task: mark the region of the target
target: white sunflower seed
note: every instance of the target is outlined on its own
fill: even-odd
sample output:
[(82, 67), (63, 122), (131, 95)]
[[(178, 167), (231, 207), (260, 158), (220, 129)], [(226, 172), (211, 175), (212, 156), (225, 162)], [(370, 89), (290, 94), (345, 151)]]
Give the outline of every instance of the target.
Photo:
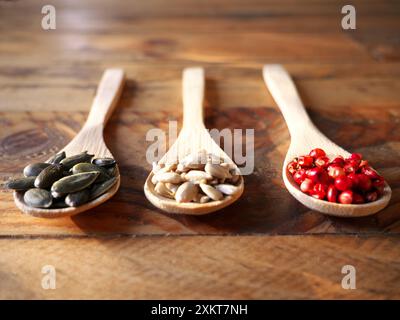
[(182, 177), (187, 181), (190, 181), (194, 183), (199, 183), (205, 181), (210, 180), (213, 178), (212, 175), (209, 174), (203, 171), (197, 170), (191, 170)]
[(200, 187), (203, 192), (210, 198), (213, 200), (217, 201), (222, 199), (223, 198), (223, 194), (220, 191), (213, 187), (207, 184), (200, 184)]
[(175, 172), (180, 173), (182, 173), (189, 170), (189, 168), (186, 168), (183, 164), (179, 163), (177, 166), (177, 170), (176, 168)]
[(155, 181), (159, 182), (170, 183), (176, 184), (182, 182), (182, 179), (180, 175), (174, 172), (163, 172), (161, 173), (157, 173), (155, 176)]
[(165, 183), (166, 188), (167, 188), (174, 196), (179, 186), (175, 184), (169, 183)]
[(177, 163), (166, 163), (164, 169), (165, 167), (166, 172), (172, 171), (176, 169), (177, 167)]
[(214, 187), (221, 192), (226, 195), (232, 195), (238, 192), (239, 188), (235, 186), (230, 184), (219, 184)]
[(204, 168), (205, 163), (207, 159), (207, 155), (205, 150), (200, 150), (199, 152), (185, 156), (180, 162), (180, 164), (182, 164), (184, 169), (194, 169), (203, 170)]
[(193, 200), (196, 196), (198, 192), (198, 186), (188, 181), (189, 182), (185, 182), (179, 186), (176, 192), (175, 197), (176, 201), (179, 202), (189, 202)]
[(219, 164), (207, 163), (205, 167), (205, 171), (214, 177), (221, 179), (228, 178), (232, 177), (231, 176), (228, 169), (223, 167), (220, 165)]
[(170, 162), (166, 163), (153, 163), (153, 175), (151, 180), (154, 185), (155, 192), (167, 198), (174, 198), (178, 202), (188, 202), (205, 203), (211, 201), (218, 201), (223, 199), (225, 195), (231, 195), (237, 193), (239, 188), (234, 185), (238, 183), (240, 176), (240, 172), (234, 163), (228, 162), (224, 162), (223, 158), (212, 154), (207, 154), (205, 150), (200, 150), (199, 152), (187, 155), (178, 162)]
[(174, 198), (173, 195), (170, 190), (166, 187), (165, 183), (161, 182), (158, 182), (155, 187), (155, 191), (162, 196), (165, 197), (173, 199)]

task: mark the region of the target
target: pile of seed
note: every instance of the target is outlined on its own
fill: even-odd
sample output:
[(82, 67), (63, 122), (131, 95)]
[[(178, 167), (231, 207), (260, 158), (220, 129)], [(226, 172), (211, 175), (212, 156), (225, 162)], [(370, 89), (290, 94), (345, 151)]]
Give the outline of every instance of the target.
[(348, 204), (361, 204), (375, 201), (383, 195), (385, 186), (385, 179), (376, 172), (370, 165), (367, 160), (363, 159), (362, 155), (358, 153), (354, 153), (345, 159), (341, 156), (328, 157), (325, 151), (319, 148), (315, 148), (307, 155), (303, 155), (294, 159), (288, 164), (287, 169), (302, 192), (307, 194), (317, 199), (335, 203)]
[(153, 175), (151, 180), (157, 193), (165, 198), (174, 199), (178, 202), (187, 202), (206, 203), (210, 201), (217, 201), (222, 200), (227, 196), (231, 196), (239, 192), (240, 173), (235, 164), (225, 162), (221, 159), (211, 154), (204, 154), (204, 151), (194, 154), (190, 154), (178, 162), (162, 164), (153, 163)]
[(115, 160), (111, 158), (96, 158), (92, 160), (93, 156), (86, 151), (66, 158), (65, 152), (58, 153), (45, 163), (33, 163), (26, 166), (23, 171), (25, 177), (11, 180), (4, 184), (7, 188), (22, 192), (24, 192), (24, 203), (32, 207), (53, 209), (56, 208), (76, 207), (88, 202), (98, 197), (103, 194), (115, 184), (117, 180), (117, 170)]

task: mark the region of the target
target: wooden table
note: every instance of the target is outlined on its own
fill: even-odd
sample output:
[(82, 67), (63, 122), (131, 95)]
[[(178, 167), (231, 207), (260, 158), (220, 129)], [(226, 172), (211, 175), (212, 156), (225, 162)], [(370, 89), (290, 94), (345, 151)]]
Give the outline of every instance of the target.
[[(55, 1), (57, 29), (45, 31), (41, 27), (41, 1), (0, 1), (0, 177), (2, 182), (21, 171), (25, 163), (43, 160), (67, 143), (83, 123), (102, 72), (107, 67), (124, 67), (128, 78), (120, 104), (105, 131), (105, 140), (119, 162), (123, 176), (120, 192), (109, 202), (92, 211), (75, 217), (56, 220), (39, 220), (22, 215), (14, 206), (10, 192), (2, 190), (0, 194), (0, 298), (142, 298), (217, 298), (221, 299), (272, 298), (400, 298), (400, 49), (400, 4), (395, 1), (352, 1), (357, 11), (357, 30), (341, 29), (341, 1), (302, 1), (301, 5), (294, 1), (160, 1), (88, 1)], [(153, 208), (144, 197), (142, 187), (149, 167), (143, 154), (150, 143), (145, 140), (146, 130), (157, 127), (167, 129), (167, 120), (181, 120), (181, 74), (183, 67), (203, 65), (207, 73), (207, 126), (219, 128), (255, 128), (256, 166), (254, 173), (246, 178), (246, 192), (238, 203), (218, 213), (198, 218), (167, 215)], [(357, 219), (330, 218), (301, 206), (286, 192), (280, 177), (280, 167), (289, 142), (289, 136), (282, 117), (262, 81), (261, 68), (264, 63), (282, 63), (292, 75), (314, 122), (328, 136), (347, 149), (363, 153), (386, 177), (393, 189), (392, 201), (387, 209), (372, 217)], [(343, 265), (353, 265), (357, 272), (356, 290), (346, 290), (341, 287)], [(44, 265), (53, 265), (57, 273), (56, 290), (44, 290), (41, 284)]]

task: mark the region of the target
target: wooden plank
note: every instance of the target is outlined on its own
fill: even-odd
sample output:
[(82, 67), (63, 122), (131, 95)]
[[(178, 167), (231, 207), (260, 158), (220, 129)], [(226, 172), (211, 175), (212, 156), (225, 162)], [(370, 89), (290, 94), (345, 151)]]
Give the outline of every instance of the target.
[[(275, 14), (255, 14), (251, 16), (243, 15), (225, 15), (216, 13), (212, 16), (195, 16), (191, 15), (177, 16), (160, 15), (156, 17), (143, 15), (137, 16), (135, 11), (116, 12), (115, 10), (106, 12), (102, 7), (96, 6), (96, 8), (80, 8), (72, 9), (68, 7), (57, 10), (58, 28), (57, 33), (62, 34), (73, 32), (83, 32), (91, 34), (120, 34), (133, 35), (139, 33), (155, 34), (161, 32), (185, 34), (191, 33), (233, 33), (262, 32), (266, 30), (276, 33), (325, 33), (342, 32), (340, 6), (326, 14), (299, 13), (293, 14), (289, 13)], [(390, 12), (379, 14), (357, 8), (357, 31), (351, 30), (351, 34), (362, 32), (376, 33), (378, 31), (384, 31), (389, 34), (395, 34), (400, 23), (395, 12)], [(21, 15), (17, 7), (10, 6), (9, 8), (3, 8), (3, 15), (0, 21), (0, 28), (10, 28), (14, 31), (35, 32), (42, 31), (39, 19), (27, 19), (25, 15)], [(24, 12), (30, 16), (36, 15), (41, 7), (38, 3), (33, 13), (24, 8)]]
[[(294, 13), (289, 9), (296, 4), (289, 3), (247, 3), (236, 7), (230, 3), (229, 8), (245, 16), (224, 16), (227, 12), (213, 7), (214, 16), (200, 14), (202, 6), (195, 6), (191, 3), (181, 7), (178, 2), (166, 7), (160, 4), (152, 10), (153, 13), (160, 9), (160, 15), (148, 16), (139, 10), (148, 6), (142, 4), (135, 6), (121, 2), (114, 4), (111, 10), (106, 3), (99, 4), (89, 10), (86, 5), (77, 7), (73, 4), (55, 4), (58, 9), (59, 27), (55, 32), (46, 32), (41, 29), (39, 17), (35, 17), (35, 12), (39, 12), (40, 4), (36, 2), (30, 2), (23, 11), (29, 18), (20, 15), (20, 8), (18, 4), (5, 4), (3, 13), (1, 28), (7, 28), (7, 32), (1, 35), (0, 50), (3, 60), (24, 59), (26, 51), (32, 59), (43, 59), (57, 63), (71, 60), (85, 62), (100, 59), (104, 61), (161, 60), (175, 61), (230, 62), (245, 62), (249, 60), (263, 62), (278, 59), (283, 62), (300, 61), (318, 62), (347, 61), (367, 62), (375, 59), (384, 60), (386, 50), (394, 53), (386, 56), (391, 60), (398, 60), (395, 54), (399, 22), (395, 15), (400, 6), (394, 2), (356, 3), (359, 23), (357, 30), (345, 31), (341, 29), (340, 21), (342, 16), (340, 12), (341, 5), (334, 1), (322, 4), (312, 2), (305, 4)], [(172, 8), (186, 11), (186, 17), (179, 15), (169, 15)], [(376, 43), (372, 46), (364, 37), (377, 39), (380, 45), (385, 44), (384, 50)], [(277, 15), (273, 13), (274, 8), (284, 10)], [(246, 10), (250, 10), (251, 18), (246, 16)], [(196, 16), (189, 14), (194, 9)]]
[[(376, 237), (372, 238), (320, 236), (296, 237), (163, 237), (106, 239), (99, 238), (61, 239), (0, 239), (0, 299), (166, 299), (348, 299), (400, 299), (399, 285), (400, 259), (399, 238)], [(356, 269), (356, 290), (344, 290), (340, 284), (344, 276), (341, 272), (343, 265), (353, 265)], [(56, 290), (43, 290), (41, 284), (43, 275), (41, 271), (44, 265), (53, 265), (56, 270)]]
[[(304, 101), (311, 108), (320, 108), (326, 110), (341, 110), (349, 107), (373, 109), (377, 107), (381, 108), (396, 109), (399, 105), (400, 80), (399, 82), (400, 64), (376, 65), (338, 66), (330, 64), (320, 65), (287, 64), (288, 70), (293, 74)], [(88, 112), (97, 83), (105, 64), (83, 67), (75, 71), (69, 66), (40, 68), (30, 65), (9, 67), (0, 64), (0, 80), (5, 84), (0, 87), (0, 111), (27, 111), (32, 110), (69, 112), (74, 111)], [(170, 111), (174, 113), (181, 108), (181, 74), (184, 64), (164, 66), (126, 63), (117, 65), (123, 67), (127, 73), (128, 81), (125, 87), (120, 107), (127, 111), (131, 110), (144, 111), (149, 109)], [(273, 106), (274, 102), (262, 81), (261, 72), (262, 64), (242, 67), (226, 65), (214, 65), (206, 64), (207, 84), (207, 98), (210, 105), (221, 108)]]
[[(0, 182), (20, 171), (26, 162), (46, 159), (49, 154), (59, 149), (78, 131), (85, 118), (101, 73), (106, 67), (117, 66), (127, 70), (128, 81), (120, 106), (106, 130), (106, 142), (119, 161), (124, 173), (121, 190), (113, 200), (93, 211), (75, 217), (53, 221), (35, 219), (21, 215), (14, 206), (10, 193), (0, 189), (0, 298), (170, 298), (214, 299), (271, 298), (335, 298), (376, 299), (399, 298), (400, 167), (399, 94), (400, 57), (399, 52), (400, 3), (395, 0), (351, 1), (357, 10), (357, 30), (343, 31), (340, 26), (342, 1), (299, 1), (219, 0), (215, 1), (179, 0), (52, 1), (57, 10), (57, 31), (43, 31), (40, 25), (42, 1), (0, 1)], [(168, 120), (180, 120), (180, 80), (182, 68), (193, 64), (206, 66), (207, 70), (207, 125), (218, 128), (256, 128), (256, 171), (246, 179), (246, 192), (243, 199), (233, 207), (206, 217), (176, 217), (153, 209), (143, 196), (142, 187), (149, 167), (143, 154), (150, 143), (143, 140), (147, 130), (156, 127), (166, 129)], [(393, 189), (393, 198), (388, 208), (375, 216), (361, 219), (343, 219), (329, 218), (301, 207), (284, 189), (280, 177), (280, 166), (289, 142), (286, 127), (261, 79), (262, 64), (283, 62), (293, 76), (313, 119), (319, 128), (336, 142), (353, 151), (362, 152), (388, 179)], [(357, 267), (357, 290), (341, 289), (341, 269), (346, 263)], [(57, 290), (41, 289), (41, 268), (48, 263), (57, 268)], [(259, 236), (266, 234), (307, 234), (307, 236)], [(209, 236), (160, 237), (166, 235), (200, 234)], [(331, 233), (335, 236), (312, 236), (313, 233)], [(238, 234), (242, 236), (211, 236), (217, 234)], [(148, 237), (130, 237), (137, 235), (156, 235)], [(258, 236), (244, 236), (255, 232)]]
[[(53, 87), (72, 86), (93, 89), (96, 85), (102, 70), (109, 66), (107, 62), (97, 60), (85, 64), (81, 62), (70, 60), (62, 62), (56, 66), (46, 63), (46, 57), (34, 60), (22, 56), (11, 65), (6, 61), (0, 60), (0, 78), (5, 88), (17, 88), (19, 84), (36, 88), (53, 83)], [(400, 63), (394, 62), (380, 62), (356, 63), (343, 61), (342, 63), (321, 63), (309, 62), (305, 63), (293, 62), (284, 63), (285, 67), (296, 80), (344, 80), (373, 78), (394, 80), (400, 76)], [(182, 71), (189, 63), (182, 61), (171, 62), (167, 64), (163, 61), (121, 61), (116, 64), (127, 71), (130, 80), (134, 81), (139, 85), (157, 84), (152, 90), (162, 87), (172, 81), (180, 81)], [(243, 87), (260, 81), (260, 71), (264, 63), (250, 61), (245, 62), (225, 63), (213, 63), (203, 62), (202, 66), (206, 68), (206, 76), (221, 85), (228, 81), (241, 81)]]
[[(341, 60), (367, 62), (372, 60), (367, 51), (344, 34), (338, 33), (331, 34), (293, 33), (285, 33), (279, 34), (267, 31), (246, 33), (217, 33), (210, 37), (208, 33), (201, 33), (187, 34), (159, 32), (153, 35), (139, 33), (131, 36), (122, 34), (87, 34), (69, 33), (65, 34), (49, 33), (44, 35), (42, 30), (37, 32), (30, 33), (20, 32), (10, 32), (5, 35), (0, 35), (1, 50), (3, 59), (16, 59), (27, 55), (33, 59), (47, 56), (52, 59), (68, 60), (72, 59), (82, 61), (94, 59), (127, 61), (133, 59), (170, 60), (215, 62), (238, 62), (251, 60), (261, 62), (279, 57), (281, 62), (305, 61), (314, 62), (329, 62)], [(258, 45), (263, 42), (267, 45)]]
[[(301, 7), (296, 0), (263, 1), (253, 0), (244, 2), (240, 0), (217, 0), (212, 3), (204, 2), (200, 3), (195, 0), (172, 0), (167, 3), (162, 0), (149, 0), (144, 2), (140, 0), (129, 1), (119, 0), (111, 2), (101, 2), (94, 0), (88, 0), (83, 3), (76, 1), (70, 1), (66, 3), (61, 0), (57, 0), (52, 3), (61, 10), (69, 9), (70, 10), (88, 12), (86, 11), (100, 12), (106, 15), (110, 13), (128, 14), (134, 16), (145, 17), (174, 16), (202, 16), (211, 17), (216, 16), (220, 17), (223, 16), (246, 17), (278, 15), (324, 15), (336, 13), (340, 13), (340, 9), (345, 4), (341, 1), (335, 0), (320, 1), (308, 0), (302, 1)], [(383, 14), (398, 13), (400, 9), (399, 3), (395, 0), (373, 0), (368, 2), (361, 0), (355, 0), (351, 3), (366, 14)], [(23, 2), (25, 4), (1, 2), (2, 9), (7, 10), (24, 9), (24, 12), (29, 13), (37, 12), (37, 7), (44, 5), (39, 1), (32, 0)]]

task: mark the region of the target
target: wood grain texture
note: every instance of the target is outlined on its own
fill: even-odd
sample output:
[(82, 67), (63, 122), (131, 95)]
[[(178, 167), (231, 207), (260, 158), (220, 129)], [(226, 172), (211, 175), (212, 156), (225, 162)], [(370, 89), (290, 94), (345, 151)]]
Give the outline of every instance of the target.
[[(42, 221), (21, 215), (14, 205), (11, 193), (0, 190), (0, 297), (11, 298), (105, 298), (388, 298), (399, 298), (398, 236), (400, 231), (400, 18), (400, 4), (396, 1), (351, 1), (357, 7), (357, 30), (345, 31), (340, 28), (342, 1), (265, 1), (217, 0), (212, 2), (191, 0), (107, 1), (51, 1), (57, 10), (57, 30), (45, 31), (40, 26), (42, 1), (0, 1), (0, 181), (19, 172), (27, 162), (45, 159), (69, 142), (84, 123), (100, 77), (105, 68), (124, 68), (128, 79), (120, 103), (104, 133), (107, 145), (120, 164), (122, 175), (120, 192), (109, 202), (88, 213), (55, 221)], [(150, 165), (145, 162), (144, 152), (149, 144), (144, 138), (148, 129), (156, 127), (167, 129), (167, 120), (181, 120), (181, 73), (184, 67), (204, 65), (207, 74), (206, 109), (206, 126), (218, 128), (255, 128), (256, 170), (246, 180), (246, 190), (241, 200), (230, 208), (206, 217), (178, 217), (155, 210), (144, 197), (142, 189)], [(285, 190), (281, 179), (280, 170), (289, 142), (289, 135), (282, 118), (262, 79), (261, 68), (265, 63), (282, 63), (294, 79), (311, 119), (326, 136), (349, 151), (361, 152), (383, 173), (391, 185), (393, 193), (389, 207), (377, 215), (359, 219), (330, 218), (308, 210), (293, 199)], [(40, 267), (53, 262), (59, 269), (60, 290), (48, 292), (40, 289)], [(361, 278), (355, 291), (343, 291), (340, 286), (340, 267), (349, 261), (357, 264)], [(361, 234), (362, 238), (348, 236), (243, 236), (249, 233), (264, 234), (305, 234), (318, 233)], [(129, 237), (129, 235), (240, 234), (240, 237)]]
[[(90, 239), (86, 238), (72, 239), (0, 239), (0, 271), (1, 281), (0, 298), (15, 299), (58, 299), (62, 298), (77, 299), (294, 299), (399, 299), (400, 250), (398, 238), (373, 237), (367, 238), (334, 236), (214, 237), (148, 237), (109, 239)], [(41, 286), (42, 275), (41, 270), (44, 265), (53, 265), (57, 273), (55, 290), (44, 290)], [(343, 265), (353, 265), (356, 269), (356, 290), (344, 290), (341, 285), (343, 276), (341, 272)]]

